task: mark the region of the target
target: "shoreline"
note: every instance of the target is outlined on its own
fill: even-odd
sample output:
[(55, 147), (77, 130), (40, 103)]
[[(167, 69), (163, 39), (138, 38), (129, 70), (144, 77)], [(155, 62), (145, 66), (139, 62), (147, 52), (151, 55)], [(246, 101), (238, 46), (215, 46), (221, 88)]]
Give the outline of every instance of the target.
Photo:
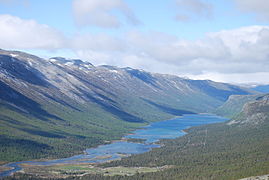
[[(11, 171), (17, 168), (19, 170), (14, 171), (7, 175), (1, 175), (1, 174), (5, 173), (5, 171), (1, 173), (0, 173), (0, 177), (9, 176), (19, 171), (23, 170), (23, 166), (27, 166), (27, 163), (35, 162), (39, 163), (38, 162), (42, 163), (42, 162), (46, 163), (46, 161), (51, 161), (55, 160), (55, 161), (63, 159), (66, 159), (64, 158), (54, 159), (44, 158), (43, 159), (39, 159), (23, 161), (19, 162), (11, 162), (1, 166), (0, 167), (8, 167), (13, 168)], [(108, 142), (104, 144), (101, 144), (95, 147), (89, 148), (85, 150), (84, 150), (82, 154), (76, 154), (72, 156), (71, 157), (78, 155), (85, 155), (89, 154), (87, 152), (88, 149), (93, 149), (103, 146), (111, 144), (118, 142), (128, 142), (128, 141), (128, 139), (132, 139), (132, 138), (125, 138), (127, 137), (125, 136), (136, 134), (134, 133), (128, 133), (128, 134), (122, 137), (121, 139), (117, 140), (113, 140)], [(133, 154), (137, 154), (135, 153), (130, 153), (122, 154), (118, 153), (119, 156), (122, 156), (118, 158), (112, 157), (114, 159), (108, 159), (103, 162), (99, 161), (101, 162), (86, 163), (89, 164), (93, 164), (91, 165), (97, 164), (104, 163), (112, 161), (121, 159), (123, 157), (130, 156)], [(159, 138), (158, 141), (150, 143), (152, 145), (156, 145), (160, 147), (150, 147), (149, 150), (150, 151), (154, 148), (159, 148), (164, 146), (165, 145), (161, 142), (159, 142), (167, 139), (165, 138)], [(182, 132), (184, 134), (177, 137), (174, 138), (179, 138), (187, 134), (188, 134), (187, 130), (192, 127), (188, 127), (188, 128), (180, 130), (181, 134)], [(66, 163), (60, 163), (60, 162), (53, 165), (70, 164), (81, 164), (84, 162), (72, 162), (71, 163), (72, 159), (69, 164), (68, 160)], [(164, 121), (164, 122), (167, 121), (179, 118), (181, 118), (184, 116), (176, 116), (172, 118)], [(44, 165), (38, 165), (38, 164), (34, 166), (52, 166), (52, 164)], [(142, 144), (146, 145), (145, 143), (133, 142), (129, 142), (130, 143)], [(211, 115), (212, 114), (206, 113), (200, 113), (203, 114), (207, 114)], [(97, 157), (97, 161), (101, 159)], [(93, 160), (96, 158), (91, 158), (89, 159)], [(139, 128), (142, 129), (147, 129), (145, 128)], [(163, 121), (157, 121), (159, 122), (163, 122)], [(33, 164), (28, 164), (30, 166)], [(156, 123), (158, 122), (154, 122), (152, 123)], [(133, 139), (136, 139), (137, 138), (133, 138)], [(66, 157), (69, 158), (71, 158), (70, 157)], [(200, 114), (195, 114), (198, 115)]]
[[(23, 168), (19, 165), (21, 164), (25, 164), (23, 163), (31, 161), (34, 162), (43, 162), (63, 159), (78, 155), (83, 155), (81, 154), (87, 155), (87, 149), (94, 149), (104, 145), (112, 144), (116, 142), (128, 142), (126, 137), (126, 140), (125, 137), (129, 135), (133, 135), (136, 133), (131, 133), (137, 130), (147, 129), (144, 127), (151, 125), (149, 124), (163, 121), (167, 121), (182, 117), (184, 116), (174, 116), (172, 118), (154, 122), (148, 123), (145, 125), (144, 125), (139, 128), (133, 130), (129, 133), (124, 133), (121, 139), (112, 140), (104, 141), (104, 144), (102, 144), (88, 148), (84, 150), (79, 154), (80, 153), (74, 153), (74, 155), (68, 157), (60, 158), (54, 158), (56, 159), (50, 158), (45, 158), (28, 160), (22, 161), (8, 162), (4, 164), (0, 165), (0, 169), (1, 167), (6, 168), (10, 168), (9, 172), (19, 167), (20, 168), (21, 168), (20, 170), (13, 172), (10, 173), (12, 174), (2, 176), (1, 174), (3, 174), (7, 171), (0, 172), (0, 178), (2, 177), (11, 176), (15, 173), (16, 173), (23, 170)], [(114, 159), (112, 160), (108, 160), (107, 162), (113, 161), (118, 159)], [(162, 146), (163, 145), (154, 143), (152, 144), (158, 145)], [(11, 165), (12, 165), (17, 167), (8, 166)], [(93, 164), (98, 164), (96, 163), (90, 163)], [(140, 143), (138, 144), (142, 144), (144, 143)], [(127, 155), (130, 156), (131, 154)], [(118, 158), (120, 159), (122, 158)], [(49, 166), (48, 164), (47, 166)]]

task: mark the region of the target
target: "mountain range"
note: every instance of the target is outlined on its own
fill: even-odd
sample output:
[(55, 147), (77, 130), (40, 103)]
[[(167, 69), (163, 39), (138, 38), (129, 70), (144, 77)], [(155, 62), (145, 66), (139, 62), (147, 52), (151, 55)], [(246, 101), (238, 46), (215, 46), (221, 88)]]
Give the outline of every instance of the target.
[(54, 57), (47, 60), (24, 52), (0, 50), (0, 120), (1, 124), (0, 131), (0, 161), (5, 162), (39, 158), (48, 158), (65, 157), (82, 151), (86, 148), (95, 146), (118, 138), (134, 129), (151, 122), (163, 120), (184, 114), (211, 112), (224, 103), (232, 95), (246, 95), (255, 94), (255, 91), (230, 84), (214, 82), (209, 80), (192, 80), (172, 75), (153, 73), (131, 68), (121, 68), (107, 65), (99, 66), (77, 59), (68, 59), (61, 57)]
[(257, 91), (263, 93), (269, 93), (269, 85), (259, 85), (255, 86), (254, 88), (251, 88), (255, 91)]

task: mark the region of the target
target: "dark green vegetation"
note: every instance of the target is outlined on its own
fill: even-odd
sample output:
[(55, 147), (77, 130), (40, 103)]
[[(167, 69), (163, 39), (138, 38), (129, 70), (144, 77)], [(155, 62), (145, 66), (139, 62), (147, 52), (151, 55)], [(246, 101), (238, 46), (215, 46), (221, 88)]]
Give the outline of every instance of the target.
[(121, 165), (128, 166), (147, 166), (152, 167), (167, 164), (176, 166), (162, 172), (140, 175), (136, 175), (134, 179), (200, 179), (226, 179), (228, 180), (241, 178), (256, 175), (260, 175), (268, 173), (269, 165), (269, 151), (269, 140), (268, 126), (261, 127), (256, 127), (252, 129), (237, 127), (230, 127), (221, 123), (220, 125), (213, 125), (200, 128), (194, 128), (189, 131), (190, 134), (176, 140), (164, 141), (165, 147), (141, 155), (133, 156), (129, 158), (125, 158), (121, 161), (116, 161), (109, 164), (106, 166), (117, 166)]
[(269, 95), (264, 95), (255, 101), (247, 103), (244, 107), (243, 111), (234, 119), (227, 123), (203, 126), (189, 129), (187, 135), (181, 138), (174, 140), (167, 140), (162, 142), (165, 146), (147, 153), (126, 158), (120, 161), (116, 161), (106, 164), (105, 166), (147, 166), (152, 167), (165, 165), (175, 165), (175, 167), (165, 170), (166, 171), (140, 175), (136, 175), (134, 179), (208, 179), (224, 179), (231, 180), (256, 175), (268, 174), (269, 170)]
[[(153, 167), (167, 165), (174, 165), (174, 167), (161, 172), (142, 174), (138, 174), (132, 177), (122, 177), (122, 179), (225, 179), (229, 180), (242, 178), (257, 175), (268, 174), (269, 168), (269, 95), (265, 95), (252, 102), (245, 105), (243, 111), (234, 119), (227, 123), (216, 124), (193, 128), (189, 129), (187, 136), (173, 140), (166, 140), (162, 142), (165, 146), (144, 154), (132, 156), (119, 161), (115, 161), (103, 165), (104, 167), (117, 166), (126, 166), (135, 167), (144, 166)], [(87, 178), (91, 178), (95, 179), (93, 175)], [(115, 177), (106, 179), (117, 179)]]
[(155, 74), (129, 68), (120, 68), (109, 66), (101, 66), (95, 67), (91, 64), (78, 60), (67, 60), (63, 58), (55, 58), (47, 60), (21, 52), (0, 50), (0, 162), (18, 161), (41, 158), (54, 158), (69, 156), (76, 153), (80, 153), (86, 148), (102, 144), (109, 140), (119, 139), (124, 134), (131, 130), (151, 122), (167, 119), (185, 113), (194, 113), (211, 111), (222, 104), (231, 94), (251, 94), (251, 91), (236, 86), (210, 81), (196, 81), (168, 75)]
[[(161, 167), (165, 165), (172, 165), (170, 168), (155, 172), (141, 173), (137, 173), (132, 176), (113, 176), (109, 177), (101, 174), (93, 174), (80, 177), (68, 177), (67, 179), (80, 179), (85, 180), (90, 179), (101, 180), (136, 179), (177, 180), (182, 179), (186, 180), (199, 179), (233, 180), (258, 175), (269, 174), (269, 95), (262, 95), (254, 101), (247, 103), (240, 114), (235, 118), (227, 123), (222, 123), (209, 125), (188, 129), (188, 134), (180, 138), (172, 140), (164, 140), (160, 142), (165, 145), (161, 148), (158, 148), (146, 153), (125, 158), (119, 161), (115, 161), (100, 165), (102, 168), (115, 167)], [(38, 179), (38, 177), (33, 177), (26, 175), (17, 175), (16, 179), (30, 179), (28, 178)], [(6, 178), (11, 179), (12, 177)]]

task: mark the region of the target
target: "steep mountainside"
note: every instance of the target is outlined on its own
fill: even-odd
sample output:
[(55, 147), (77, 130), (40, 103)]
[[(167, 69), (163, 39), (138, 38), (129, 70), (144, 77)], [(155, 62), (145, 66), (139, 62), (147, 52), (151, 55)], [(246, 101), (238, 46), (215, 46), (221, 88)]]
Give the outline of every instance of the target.
[(54, 157), (67, 156), (88, 147), (103, 143), (107, 140), (118, 138), (123, 134), (148, 122), (161, 120), (185, 113), (193, 113), (210, 111), (219, 106), (233, 94), (252, 94), (249, 90), (232, 85), (210, 81), (198, 81), (180, 78), (176, 76), (150, 73), (140, 70), (129, 68), (119, 68), (111, 66), (94, 66), (90, 63), (79, 60), (73, 60), (57, 57), (46, 60), (23, 52), (0, 50), (0, 144), (0, 161), (10, 161), (46, 157)]
[(263, 93), (269, 93), (269, 85), (261, 85), (257, 86), (253, 88), (251, 88), (255, 91)]

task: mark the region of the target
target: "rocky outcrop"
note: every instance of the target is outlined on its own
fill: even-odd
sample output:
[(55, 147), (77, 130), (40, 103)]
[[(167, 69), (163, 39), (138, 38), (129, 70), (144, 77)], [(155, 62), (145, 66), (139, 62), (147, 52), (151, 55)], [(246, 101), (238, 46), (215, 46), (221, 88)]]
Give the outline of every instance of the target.
[(269, 95), (263, 95), (261, 96), (260, 96), (254, 101), (249, 102), (245, 104), (242, 111), (240, 115), (233, 120), (228, 123), (230, 125), (238, 124), (239, 125), (246, 125), (255, 126), (260, 125), (264, 123), (267, 123), (269, 119)]

